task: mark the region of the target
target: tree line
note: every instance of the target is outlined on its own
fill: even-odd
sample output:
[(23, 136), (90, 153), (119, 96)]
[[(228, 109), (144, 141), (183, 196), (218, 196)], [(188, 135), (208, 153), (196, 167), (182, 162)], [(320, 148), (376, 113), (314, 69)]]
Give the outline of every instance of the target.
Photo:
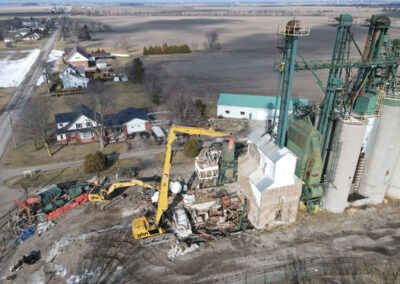
[(143, 55), (151, 55), (170, 54), (187, 53), (191, 53), (191, 50), (187, 44), (179, 45), (168, 45), (165, 42), (162, 46), (156, 45), (154, 47), (150, 45), (150, 46), (146, 48), (145, 46), (143, 49)]

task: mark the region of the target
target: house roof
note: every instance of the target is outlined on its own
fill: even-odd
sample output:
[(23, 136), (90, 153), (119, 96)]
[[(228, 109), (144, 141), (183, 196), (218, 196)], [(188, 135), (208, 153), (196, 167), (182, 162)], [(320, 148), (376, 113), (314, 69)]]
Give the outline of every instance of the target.
[(92, 53), (91, 56), (94, 57), (111, 57), (111, 53)]
[[(94, 111), (82, 104), (73, 110), (73, 112), (55, 114), (55, 122), (56, 124), (68, 122), (67, 125), (60, 129), (56, 128), (56, 133), (59, 134), (70, 132), (68, 129), (81, 115), (83, 115), (96, 122)], [(142, 110), (133, 108), (128, 108), (118, 113), (107, 115), (105, 117), (105, 126), (120, 126), (136, 118), (144, 120), (149, 121), (150, 119), (146, 112)], [(90, 130), (90, 128), (83, 128), (78, 130), (80, 131)], [(96, 115), (99, 119), (100, 115), (96, 112)], [(75, 132), (76, 130), (71, 131)]]
[[(221, 93), (218, 100), (218, 105), (233, 106), (247, 107), (269, 109), (275, 109), (276, 100), (276, 96), (260, 96), (245, 94), (237, 94)], [(294, 104), (299, 103), (303, 105), (308, 105), (308, 99), (300, 98), (292, 98), (289, 108), (290, 110), (294, 110)], [(278, 98), (277, 107), (280, 108), (280, 98)]]
[[(82, 66), (77, 66), (69, 64), (67, 64), (67, 65), (63, 67), (62, 72), (63, 73), (69, 69), (71, 69), (78, 72), (83, 78), (85, 75), (85, 68)], [(70, 71), (69, 73), (71, 73)]]
[(89, 56), (86, 52), (86, 48), (82, 48), (76, 45), (72, 48), (65, 48), (64, 51), (64, 55), (67, 61), (75, 52), (77, 52), (79, 53), (87, 59), (89, 60)]
[[(86, 106), (82, 104), (79, 105), (79, 106), (75, 108), (73, 112), (55, 114), (55, 124), (68, 122), (68, 124), (62, 128), (60, 129), (56, 128), (56, 134), (68, 132), (68, 128), (82, 115), (83, 115), (90, 119), (94, 121), (96, 121), (95, 116), (95, 114), (98, 119), (101, 115), (96, 112), (95, 112)], [(86, 129), (80, 129), (80, 131), (84, 130)]]
[(131, 108), (127, 108), (122, 111), (118, 113), (107, 115), (105, 119), (105, 124), (108, 126), (119, 126), (124, 124), (136, 118), (144, 120), (149, 121), (150, 119), (147, 113), (143, 110), (138, 109), (129, 107)]

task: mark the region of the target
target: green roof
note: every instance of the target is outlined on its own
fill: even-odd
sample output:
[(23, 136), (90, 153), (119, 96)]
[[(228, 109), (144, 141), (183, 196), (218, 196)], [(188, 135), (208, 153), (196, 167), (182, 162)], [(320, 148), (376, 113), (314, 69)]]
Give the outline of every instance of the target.
[[(274, 96), (260, 96), (245, 94), (235, 94), (221, 93), (218, 101), (218, 105), (231, 106), (249, 107), (256, 108), (271, 109), (275, 109), (276, 97)], [(290, 110), (294, 110), (294, 103), (299, 103), (303, 105), (308, 105), (308, 99), (300, 98), (291, 98)], [(278, 98), (278, 109), (280, 106), (280, 98)]]

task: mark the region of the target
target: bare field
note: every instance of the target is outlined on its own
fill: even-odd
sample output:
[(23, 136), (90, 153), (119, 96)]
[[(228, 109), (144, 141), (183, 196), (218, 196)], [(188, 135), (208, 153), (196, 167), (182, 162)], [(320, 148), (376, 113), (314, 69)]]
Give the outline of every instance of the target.
[[(277, 80), (277, 74), (272, 71), (273, 63), (279, 59), (279, 52), (277, 48), (279, 38), (276, 32), (279, 24), (285, 24), (292, 17), (184, 17), (162, 16), (156, 17), (134, 16), (87, 17), (78, 16), (74, 18), (86, 21), (96, 21), (111, 25), (114, 32), (110, 33), (94, 33), (92, 42), (83, 42), (89, 48), (124, 48), (133, 55), (140, 55), (143, 46), (166, 43), (171, 44), (187, 44), (198, 51), (190, 54), (143, 56), (146, 72), (158, 74), (163, 84), (173, 77), (179, 77), (189, 82), (198, 97), (204, 97), (215, 101), (221, 92), (243, 93), (263, 95), (275, 95)], [(330, 60), (336, 33), (336, 28), (328, 25), (329, 16), (299, 17), (302, 23), (311, 25), (311, 35), (299, 40), (299, 52), (308, 60), (324, 59)], [(313, 102), (321, 101), (323, 95), (311, 73), (307, 71), (297, 72), (295, 76), (292, 96), (309, 98)], [(205, 33), (214, 30), (218, 32), (222, 50), (217, 52), (208, 52), (204, 50)], [(362, 49), (368, 28), (357, 25), (354, 32), (357, 43)], [(391, 28), (391, 37), (396, 39), (400, 34), (400, 28), (396, 26)], [(327, 71), (316, 72), (324, 82), (327, 77)], [(358, 58), (355, 47), (352, 57)], [(361, 15), (366, 16), (369, 12), (363, 11)]]

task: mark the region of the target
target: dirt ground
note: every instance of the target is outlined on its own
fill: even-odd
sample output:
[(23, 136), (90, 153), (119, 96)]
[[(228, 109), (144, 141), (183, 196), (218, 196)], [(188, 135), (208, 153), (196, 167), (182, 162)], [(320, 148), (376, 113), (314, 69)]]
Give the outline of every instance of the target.
[(199, 248), (191, 253), (171, 260), (166, 256), (171, 244), (142, 247), (132, 238), (129, 224), (134, 216), (139, 216), (142, 212), (130, 209), (129, 205), (137, 204), (137, 196), (133, 193), (118, 206), (114, 206), (105, 212), (100, 211), (91, 204), (86, 204), (58, 218), (55, 227), (39, 236), (35, 235), (16, 248), (15, 255), (1, 262), (3, 271), (24, 254), (28, 254), (32, 250), (41, 250), (41, 260), (34, 265), (25, 267), (17, 273), (16, 283), (79, 283), (121, 283), (280, 283), (285, 281), (299, 283), (399, 283), (400, 255), (400, 232), (399, 227), (400, 207), (395, 203), (374, 207), (367, 207), (337, 215), (323, 213), (307, 217), (299, 213), (299, 220), (295, 224), (260, 232), (249, 231), (227, 238), (222, 238), (200, 244)]
[[(131, 16), (89, 17), (76, 16), (75, 18), (85, 21), (94, 21), (108, 24), (113, 28), (113, 33), (94, 33), (92, 42), (84, 42), (90, 48), (95, 48), (99, 46), (106, 48), (124, 47), (127, 51), (135, 55), (140, 55), (143, 46), (166, 43), (171, 44), (181, 44), (186, 43), (197, 51), (190, 54), (143, 56), (144, 65), (147, 73), (153, 73), (160, 77), (161, 83), (166, 83), (174, 77), (186, 80), (191, 85), (197, 96), (210, 99), (216, 101), (220, 92), (266, 95), (275, 95), (277, 82), (277, 74), (272, 69), (273, 63), (279, 60), (277, 27), (288, 22), (292, 17), (176, 17), (172, 16), (136, 17)], [(308, 61), (325, 59), (330, 60), (335, 40), (336, 28), (329, 25), (329, 21), (331, 16), (298, 16), (303, 24), (309, 24), (311, 28), (310, 36), (299, 39), (299, 51)], [(312, 74), (308, 70), (295, 73), (292, 96), (308, 98), (314, 103), (322, 100), (323, 94)], [(215, 52), (208, 52), (204, 50), (205, 33), (214, 30), (218, 32), (222, 50)], [(364, 44), (367, 28), (357, 24), (354, 31), (356, 41), (361, 48)], [(381, 12), (373, 9), (368, 11), (362, 10), (353, 13), (355, 18)], [(392, 25), (390, 32), (392, 40), (400, 36), (400, 29), (399, 25)], [(327, 78), (327, 71), (317, 71), (318, 75), (324, 83)], [(359, 58), (353, 45), (352, 57)]]

